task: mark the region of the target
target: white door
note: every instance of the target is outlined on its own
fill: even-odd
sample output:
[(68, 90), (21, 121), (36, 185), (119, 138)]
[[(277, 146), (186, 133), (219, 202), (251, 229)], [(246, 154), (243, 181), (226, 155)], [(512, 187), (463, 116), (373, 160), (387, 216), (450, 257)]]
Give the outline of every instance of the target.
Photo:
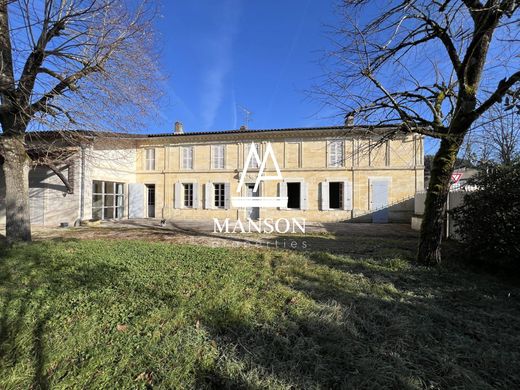
[[(246, 217), (251, 219), (254, 220), (258, 220), (259, 218), (259, 207), (248, 207), (246, 210)], [(247, 184), (247, 197), (259, 197), (259, 191), (258, 189), (255, 193), (253, 190), (254, 188), (254, 184)]]
[(388, 194), (389, 190), (388, 185), (388, 181), (384, 180), (373, 180), (371, 183), (371, 210), (374, 210), (372, 214), (372, 223), (388, 223)]
[(132, 183), (128, 185), (128, 217), (131, 218), (144, 218), (144, 217), (145, 187), (143, 184), (137, 183)]
[(30, 187), (29, 190), (30, 216), (30, 220), (31, 224), (38, 225), (44, 225), (44, 197), (45, 189), (42, 187)]

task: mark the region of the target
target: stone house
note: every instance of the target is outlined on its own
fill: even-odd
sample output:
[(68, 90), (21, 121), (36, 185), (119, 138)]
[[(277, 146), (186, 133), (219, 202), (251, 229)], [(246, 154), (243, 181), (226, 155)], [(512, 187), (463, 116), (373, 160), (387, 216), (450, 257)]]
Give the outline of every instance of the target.
[[(182, 125), (178, 122), (174, 133), (141, 135), (82, 132), (81, 142), (68, 142), (68, 147), (76, 148), (73, 156), (60, 166), (63, 176), (69, 178), (69, 191), (62, 179), (46, 167), (36, 167), (30, 174), (32, 224), (56, 226), (63, 222), (74, 225), (81, 220), (135, 218), (183, 219), (256, 219), (297, 217), (319, 222), (336, 221), (410, 222), (414, 206), (413, 195), (424, 187), (423, 138), (419, 134), (401, 133), (394, 128), (358, 126), (253, 130), (244, 129), (214, 132), (183, 132)], [(3, 180), (0, 172), (0, 224), (4, 223), (5, 215)], [(269, 199), (284, 199), (276, 207), (264, 206)], [(242, 205), (237, 199), (260, 198), (250, 205)], [(263, 176), (276, 176), (276, 180), (260, 180), (255, 188), (259, 174)], [(390, 140), (385, 137), (390, 132), (395, 133)]]

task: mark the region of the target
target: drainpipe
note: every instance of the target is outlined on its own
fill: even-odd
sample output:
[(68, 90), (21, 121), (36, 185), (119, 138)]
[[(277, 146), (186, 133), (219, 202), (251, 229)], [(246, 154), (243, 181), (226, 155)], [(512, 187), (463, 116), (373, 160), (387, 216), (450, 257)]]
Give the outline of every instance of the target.
[(80, 216), (79, 221), (81, 225), (82, 220), (83, 222), (84, 217), (84, 213), (85, 193), (84, 195), (85, 189), (85, 145), (81, 144), (81, 171), (80, 192)]
[[(168, 147), (166, 144), (164, 147), (164, 155), (163, 162), (164, 160), (163, 171), (163, 197), (162, 208), (161, 219), (165, 219), (166, 196), (166, 171), (168, 164), (168, 160), (167, 162), (168, 156)], [(180, 124), (180, 131), (182, 131), (182, 124)], [(177, 122), (176, 124), (176, 130), (177, 128)]]

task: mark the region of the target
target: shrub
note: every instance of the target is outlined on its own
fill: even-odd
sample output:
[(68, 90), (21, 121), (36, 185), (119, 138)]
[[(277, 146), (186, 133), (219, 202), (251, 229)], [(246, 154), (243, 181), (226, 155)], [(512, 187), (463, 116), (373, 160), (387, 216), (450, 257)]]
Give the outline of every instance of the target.
[(477, 186), (477, 190), (469, 193), (465, 196), (463, 205), (451, 211), (457, 227), (457, 231), (466, 247), (467, 252), (473, 259), (483, 262), (501, 265), (506, 264), (520, 266), (520, 160), (508, 165), (490, 165), (481, 168), (475, 177), (469, 183)]

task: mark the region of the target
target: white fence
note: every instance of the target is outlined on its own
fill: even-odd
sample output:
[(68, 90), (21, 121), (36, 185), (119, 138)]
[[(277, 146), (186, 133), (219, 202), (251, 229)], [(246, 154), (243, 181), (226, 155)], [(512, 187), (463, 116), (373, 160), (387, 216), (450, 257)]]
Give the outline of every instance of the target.
[[(420, 191), (416, 193), (414, 200), (414, 217), (412, 217), (412, 228), (415, 230), (419, 230), (424, 212), (426, 195), (426, 191)], [(476, 187), (470, 186), (465, 186), (461, 189), (450, 189), (446, 207), (448, 211), (453, 209), (462, 205), (464, 201), (464, 196), (469, 192), (476, 190)], [(455, 232), (455, 223), (448, 212), (446, 219), (445, 230), (445, 236), (452, 238), (457, 239)]]

